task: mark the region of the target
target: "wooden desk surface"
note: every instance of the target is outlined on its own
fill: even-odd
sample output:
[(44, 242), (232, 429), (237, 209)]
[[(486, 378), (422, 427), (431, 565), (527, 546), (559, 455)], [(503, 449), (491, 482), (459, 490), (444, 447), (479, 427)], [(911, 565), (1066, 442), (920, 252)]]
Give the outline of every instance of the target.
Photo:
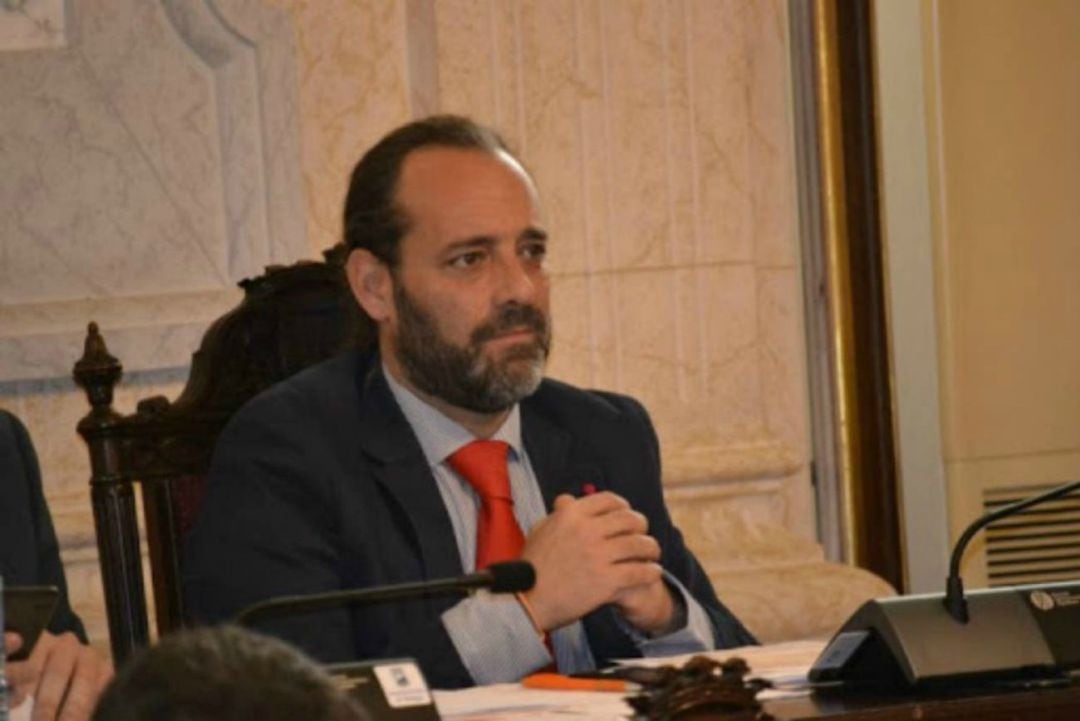
[(949, 719), (968, 721), (1072, 721), (1080, 721), (1080, 685), (1063, 688), (999, 692), (967, 692), (958, 696), (954, 694), (926, 695), (914, 697), (891, 696), (887, 697), (858, 694), (819, 693), (805, 697), (772, 700), (765, 703), (765, 709), (779, 721), (809, 721), (813, 719), (827, 719), (831, 721), (929, 721)]

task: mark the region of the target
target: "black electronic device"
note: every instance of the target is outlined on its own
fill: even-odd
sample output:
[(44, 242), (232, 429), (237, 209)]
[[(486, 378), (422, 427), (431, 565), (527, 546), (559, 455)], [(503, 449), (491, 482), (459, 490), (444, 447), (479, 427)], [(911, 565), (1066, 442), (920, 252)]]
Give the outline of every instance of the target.
[(958, 571), (964, 549), (976, 532), (991, 522), (1079, 490), (1080, 482), (1073, 482), (982, 516), (965, 530), (953, 551), (946, 593), (907, 596), (872, 600), (862, 605), (833, 638), (810, 669), (809, 678), (814, 683), (833, 682), (911, 687), (992, 682), (1054, 682), (1067, 679), (1072, 671), (1080, 668), (1080, 581), (978, 590), (965, 595)]
[(3, 630), (18, 633), (23, 641), (20, 649), (6, 658), (10, 661), (17, 661), (26, 659), (32, 651), (40, 635), (51, 620), (59, 597), (59, 589), (54, 586), (15, 586), (3, 588), (0, 615), (3, 620)]
[(1001, 680), (1048, 680), (1064, 677), (1071, 669), (1080, 668), (1080, 583), (1034, 585), (974, 591), (968, 594), (970, 622), (963, 624), (953, 619), (944, 607), (942, 593), (871, 600), (863, 605), (844, 625), (815, 662), (808, 676), (812, 682), (840, 681), (905, 686), (923, 686)]

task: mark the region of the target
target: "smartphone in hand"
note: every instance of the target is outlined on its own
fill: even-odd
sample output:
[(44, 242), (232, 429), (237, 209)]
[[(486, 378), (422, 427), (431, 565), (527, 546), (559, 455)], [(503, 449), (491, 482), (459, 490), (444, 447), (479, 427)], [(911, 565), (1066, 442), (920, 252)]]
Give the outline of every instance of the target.
[(7, 657), (9, 661), (25, 660), (30, 654), (40, 635), (52, 618), (59, 596), (59, 589), (54, 586), (3, 587), (0, 611), (4, 631), (16, 632), (22, 637), (22, 645), (17, 652)]

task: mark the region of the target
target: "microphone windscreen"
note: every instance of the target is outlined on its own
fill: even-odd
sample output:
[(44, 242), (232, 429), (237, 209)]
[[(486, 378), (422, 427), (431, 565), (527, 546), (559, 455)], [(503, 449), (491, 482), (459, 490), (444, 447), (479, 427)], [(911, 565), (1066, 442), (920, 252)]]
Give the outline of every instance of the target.
[(526, 561), (509, 561), (490, 565), (486, 570), (490, 572), (492, 579), (490, 590), (496, 593), (513, 593), (527, 591), (534, 586), (536, 577), (533, 565)]

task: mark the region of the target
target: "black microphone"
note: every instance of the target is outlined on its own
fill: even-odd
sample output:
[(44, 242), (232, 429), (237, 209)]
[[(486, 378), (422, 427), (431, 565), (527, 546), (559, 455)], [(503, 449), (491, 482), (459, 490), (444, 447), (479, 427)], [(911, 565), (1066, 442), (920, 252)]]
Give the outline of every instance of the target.
[(234, 623), (241, 625), (250, 625), (257, 621), (272, 617), (319, 610), (346, 605), (375, 603), (447, 594), (463, 594), (485, 588), (495, 593), (513, 593), (527, 591), (535, 585), (535, 570), (531, 563), (524, 561), (509, 561), (492, 565), (482, 570), (461, 577), (414, 582), (367, 588), (349, 589), (312, 594), (304, 594), (276, 597), (259, 602), (240, 611), (234, 618)]
[(1080, 580), (982, 589), (964, 593), (958, 566), (970, 539), (987, 524), (1080, 490), (1080, 481), (1072, 482), (985, 514), (967, 527), (953, 549), (945, 594), (923, 594), (870, 600), (863, 604), (834, 636), (808, 673), (811, 682), (864, 683), (904, 687), (952, 686), (958, 683), (1057, 683), (1067, 681), (1080, 667)]
[(965, 530), (954, 547), (951, 557), (945, 595), (943, 602), (947, 611), (957, 622), (966, 624), (969, 620), (968, 607), (959, 570), (960, 562), (967, 545), (977, 532), (990, 523), (1018, 513), (1030, 507), (1065, 496), (1080, 489), (1080, 481), (1075, 481), (1056, 488), (1042, 494), (1016, 502), (995, 511), (986, 514), (969, 525)]

